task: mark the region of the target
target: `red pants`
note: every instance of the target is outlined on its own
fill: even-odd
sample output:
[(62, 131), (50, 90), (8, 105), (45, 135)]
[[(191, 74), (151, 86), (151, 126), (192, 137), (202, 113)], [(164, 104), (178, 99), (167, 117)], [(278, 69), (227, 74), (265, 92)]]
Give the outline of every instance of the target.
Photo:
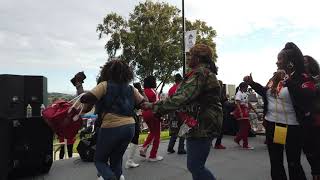
[(242, 120), (238, 120), (239, 130), (239, 131), (236, 136), (235, 139), (236, 142), (241, 142), (239, 141), (243, 140), (243, 147), (247, 147), (248, 145), (248, 134), (251, 127), (250, 123), (248, 119), (244, 119)]
[(161, 126), (160, 119), (154, 116), (154, 115), (151, 110), (147, 110), (149, 111), (144, 111), (142, 114), (144, 120), (148, 126), (149, 130), (149, 133), (143, 145), (143, 148), (147, 148), (153, 141), (153, 143), (149, 158), (156, 158), (160, 142), (160, 130)]

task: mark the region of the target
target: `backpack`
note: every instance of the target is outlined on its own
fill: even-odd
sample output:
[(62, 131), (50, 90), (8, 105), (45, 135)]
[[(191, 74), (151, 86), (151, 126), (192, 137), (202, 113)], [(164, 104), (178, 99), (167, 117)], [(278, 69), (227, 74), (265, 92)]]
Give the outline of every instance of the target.
[(96, 148), (97, 133), (93, 133), (91, 137), (87, 138), (81, 139), (77, 147), (77, 150), (79, 154), (82, 161), (87, 162), (93, 162), (94, 160), (94, 159)]

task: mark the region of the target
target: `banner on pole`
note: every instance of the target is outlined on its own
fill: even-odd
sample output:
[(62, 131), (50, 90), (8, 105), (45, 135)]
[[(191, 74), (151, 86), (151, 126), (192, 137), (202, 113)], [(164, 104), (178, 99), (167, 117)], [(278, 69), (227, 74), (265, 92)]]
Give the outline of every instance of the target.
[(190, 49), (195, 45), (196, 41), (197, 30), (193, 30), (191, 31), (186, 31), (185, 34), (185, 52), (189, 52)]

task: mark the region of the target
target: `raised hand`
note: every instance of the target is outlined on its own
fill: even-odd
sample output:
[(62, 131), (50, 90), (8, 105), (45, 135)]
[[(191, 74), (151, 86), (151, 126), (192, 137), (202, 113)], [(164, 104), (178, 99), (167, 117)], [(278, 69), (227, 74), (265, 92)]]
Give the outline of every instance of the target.
[(248, 84), (252, 84), (254, 82), (252, 77), (252, 73), (251, 72), (249, 76), (245, 76), (243, 79), (243, 81), (247, 83)]

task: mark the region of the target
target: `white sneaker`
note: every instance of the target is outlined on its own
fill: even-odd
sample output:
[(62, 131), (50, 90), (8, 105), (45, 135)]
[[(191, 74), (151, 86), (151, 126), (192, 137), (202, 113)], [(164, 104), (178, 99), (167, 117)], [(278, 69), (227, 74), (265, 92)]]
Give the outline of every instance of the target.
[(96, 179), (99, 180), (103, 180), (105, 179), (101, 176), (100, 176)]
[(254, 150), (254, 147), (248, 146), (247, 147), (243, 147), (243, 149), (248, 150)]
[(125, 179), (124, 175), (121, 175), (119, 179), (120, 180), (125, 180)]
[(140, 165), (136, 163), (132, 160), (127, 160), (126, 165), (125, 163), (125, 168), (128, 168), (126, 169), (131, 168), (135, 168), (139, 166)]
[(160, 161), (164, 159), (162, 156), (158, 156), (155, 158), (149, 158), (148, 160), (152, 162)]

